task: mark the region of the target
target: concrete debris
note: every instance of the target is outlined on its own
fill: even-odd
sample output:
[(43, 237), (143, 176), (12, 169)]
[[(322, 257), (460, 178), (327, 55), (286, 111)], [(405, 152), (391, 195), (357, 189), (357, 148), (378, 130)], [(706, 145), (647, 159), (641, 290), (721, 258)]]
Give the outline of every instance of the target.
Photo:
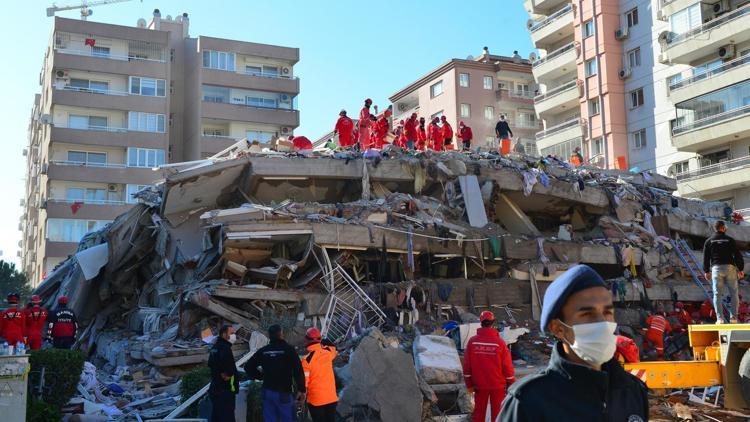
[(415, 363), (419, 374), (428, 384), (458, 384), (463, 383), (463, 372), (461, 362), (455, 344), (449, 337), (429, 335), (418, 335), (413, 343)]

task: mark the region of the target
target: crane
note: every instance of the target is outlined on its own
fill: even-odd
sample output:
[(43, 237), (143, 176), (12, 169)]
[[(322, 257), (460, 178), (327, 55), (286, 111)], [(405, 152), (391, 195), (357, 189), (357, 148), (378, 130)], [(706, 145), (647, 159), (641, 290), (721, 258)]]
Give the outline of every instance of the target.
[(103, 0), (91, 1), (83, 0), (80, 4), (67, 6), (62, 6), (58, 7), (53, 3), (52, 7), (48, 7), (46, 10), (47, 16), (50, 17), (54, 16), (56, 12), (76, 9), (80, 9), (81, 20), (88, 20), (86, 19), (94, 13), (89, 7), (93, 6), (97, 6), (118, 3), (126, 2), (132, 0)]

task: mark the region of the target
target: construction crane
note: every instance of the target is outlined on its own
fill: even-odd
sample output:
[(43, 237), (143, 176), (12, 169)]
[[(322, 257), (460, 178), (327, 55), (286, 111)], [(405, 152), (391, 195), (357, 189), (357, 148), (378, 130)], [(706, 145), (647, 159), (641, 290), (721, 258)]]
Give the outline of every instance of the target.
[(47, 16), (50, 17), (54, 16), (56, 12), (69, 10), (80, 9), (80, 14), (81, 20), (88, 20), (86, 19), (94, 13), (89, 7), (118, 3), (126, 2), (132, 0), (107, 0), (89, 1), (83, 0), (80, 4), (67, 6), (62, 6), (58, 7), (53, 3), (52, 7), (48, 7), (46, 10)]

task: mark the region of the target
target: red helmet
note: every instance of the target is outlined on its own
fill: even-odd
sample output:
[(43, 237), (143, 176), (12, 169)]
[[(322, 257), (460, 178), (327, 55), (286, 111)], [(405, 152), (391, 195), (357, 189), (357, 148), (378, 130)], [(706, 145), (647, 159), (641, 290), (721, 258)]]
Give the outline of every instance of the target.
[(459, 126), (464, 126), (465, 125), (463, 121), (460, 121), (459, 124)]
[(684, 304), (681, 302), (677, 302), (676, 301), (675, 306), (678, 309), (682, 309), (684, 308)]
[(31, 303), (34, 304), (40, 304), (41, 302), (41, 297), (38, 295), (33, 295), (31, 299)]
[(444, 121), (448, 120), (447, 119), (445, 115), (443, 115), (442, 117), (441, 115), (441, 120)]
[(307, 329), (305, 336), (308, 343), (308, 344), (320, 342), (321, 340), (321, 333), (319, 329), (315, 327), (310, 327), (312, 328)]
[(417, 113), (412, 113), (411, 116), (411, 118), (416, 119), (417, 117)]
[(58, 304), (67, 304), (68, 302), (68, 297), (63, 295), (58, 298)]
[(17, 293), (11, 293), (7, 295), (7, 302), (10, 304), (18, 304), (19, 302), (20, 297), (19, 296)]
[(496, 319), (495, 318), (494, 314), (490, 311), (482, 311), (479, 317), (480, 321), (480, 322), (489, 321), (493, 321)]

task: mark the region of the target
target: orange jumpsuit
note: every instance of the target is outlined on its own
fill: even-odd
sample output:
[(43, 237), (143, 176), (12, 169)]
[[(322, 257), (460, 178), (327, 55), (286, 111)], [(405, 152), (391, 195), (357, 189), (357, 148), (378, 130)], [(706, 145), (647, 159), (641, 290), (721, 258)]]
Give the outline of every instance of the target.
[(48, 311), (38, 305), (24, 310), (26, 325), (26, 332), (28, 344), (32, 350), (36, 350), (41, 349), (42, 343), (43, 333), (46, 329), (46, 322), (48, 315)]
[(419, 150), (424, 150), (426, 149), (427, 137), (426, 131), (424, 127), (420, 125), (416, 129), (417, 135), (417, 145), (416, 149)]
[(346, 116), (341, 116), (337, 121), (335, 126), (335, 130), (339, 135), (339, 147), (349, 147), (354, 144), (353, 132), (354, 124), (350, 118)]
[(305, 383), (307, 398), (307, 402), (312, 408), (335, 404), (338, 400), (332, 361), (337, 357), (337, 351), (334, 345), (323, 345), (320, 343), (315, 343), (307, 346), (307, 354), (301, 361), (305, 378)]
[(615, 356), (620, 362), (629, 363), (638, 363), (640, 360), (640, 354), (638, 348), (632, 339), (624, 336), (618, 335)]
[(453, 150), (453, 138), (454, 134), (453, 130), (451, 126), (447, 121), (443, 121), (441, 128), (442, 136), (444, 140), (444, 150)]
[(358, 124), (359, 132), (358, 140), (362, 149), (367, 149), (365, 146), (367, 143), (369, 135), (369, 128), (371, 124), (369, 107), (363, 107), (360, 112)]
[(655, 348), (659, 357), (663, 357), (664, 347), (664, 335), (672, 330), (671, 326), (664, 316), (658, 315), (652, 315), (647, 318), (646, 323), (648, 327), (646, 334), (646, 338)]
[(430, 141), (429, 148), (438, 151), (443, 151), (442, 145), (443, 147), (444, 140), (442, 137), (441, 129), (436, 123), (431, 123), (427, 130), (427, 134)]

